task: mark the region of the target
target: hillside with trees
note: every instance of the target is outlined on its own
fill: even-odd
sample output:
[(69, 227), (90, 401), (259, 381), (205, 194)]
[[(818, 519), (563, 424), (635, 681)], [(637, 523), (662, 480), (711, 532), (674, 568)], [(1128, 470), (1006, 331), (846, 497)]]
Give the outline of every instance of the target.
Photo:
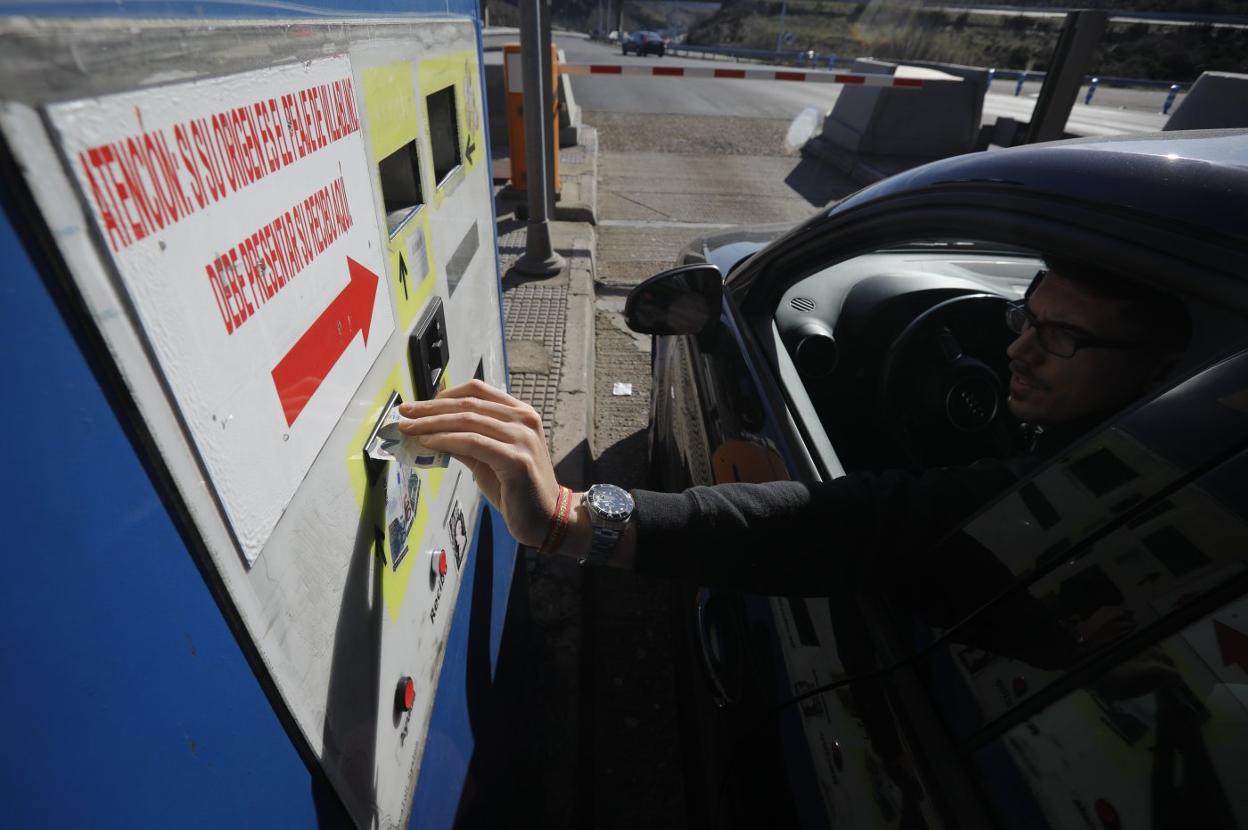
[[(928, 7), (915, 3), (880, 2), (858, 3), (829, 0), (791, 0), (786, 4), (784, 29), (794, 35), (790, 48), (846, 57), (871, 56), (896, 59), (929, 60), (1009, 69), (1046, 70), (1062, 22), (1061, 18), (1040, 18), (1021, 15), (991, 16)], [(1206, 70), (1248, 72), (1248, 29), (1195, 25), (1182, 27), (1110, 22), (1090, 70), (1099, 75), (1189, 82)], [(689, 31), (689, 43), (774, 49), (780, 32), (780, 1), (735, 0)], [(1245, 3), (1226, 0), (1171, 0), (1143, 3), (1068, 3), (1083, 8), (1098, 6), (1111, 10), (1159, 10), (1230, 16), (1244, 11)], [(1055, 7), (1065, 0), (1012, 0), (1011, 6)]]

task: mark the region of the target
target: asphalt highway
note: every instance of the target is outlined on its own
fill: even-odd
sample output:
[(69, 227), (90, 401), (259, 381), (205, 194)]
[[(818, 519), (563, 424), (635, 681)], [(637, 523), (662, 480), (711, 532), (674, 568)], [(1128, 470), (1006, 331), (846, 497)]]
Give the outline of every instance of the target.
[[(700, 79), (677, 77), (575, 76), (571, 84), (578, 103), (584, 110), (602, 112), (685, 115), (718, 115), (748, 118), (794, 118), (808, 106), (827, 111), (833, 106), (842, 87), (806, 82)], [(1081, 104), (1085, 90), (1081, 91), (1067, 128), (1075, 135), (1116, 135), (1160, 130), (1168, 117), (1160, 113), (1167, 91), (1160, 89), (1126, 89), (1103, 87), (1095, 91), (1092, 106)], [(634, 66), (704, 66), (728, 62), (685, 57), (623, 56), (615, 45), (590, 41), (581, 36), (556, 34), (556, 45), (565, 51), (568, 63)], [(1015, 81), (1005, 79), (994, 82), (985, 100), (984, 120), (987, 124), (1003, 116), (1022, 121), (1030, 118), (1041, 84), (1027, 81), (1020, 96), (1014, 96)], [(769, 68), (764, 64), (730, 64), (749, 68)]]

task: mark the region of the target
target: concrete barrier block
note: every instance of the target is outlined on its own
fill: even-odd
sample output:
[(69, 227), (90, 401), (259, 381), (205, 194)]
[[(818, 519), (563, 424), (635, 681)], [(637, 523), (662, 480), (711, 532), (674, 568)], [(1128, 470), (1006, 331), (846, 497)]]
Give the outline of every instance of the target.
[(1165, 131), (1248, 127), (1248, 75), (1226, 72), (1206, 71), (1198, 78), (1162, 129)]
[(886, 155), (941, 157), (972, 151), (975, 145), (982, 107), (982, 95), (974, 85), (955, 75), (937, 70), (870, 59), (858, 59), (850, 71), (896, 76), (933, 82), (921, 88), (844, 87), (824, 123), (822, 136), (836, 146), (853, 152)]
[(975, 112), (974, 116), (976, 124), (981, 123), (984, 98), (990, 85), (989, 69), (982, 67), (932, 61), (908, 60), (907, 65), (923, 67), (936, 70), (959, 77), (974, 87)]

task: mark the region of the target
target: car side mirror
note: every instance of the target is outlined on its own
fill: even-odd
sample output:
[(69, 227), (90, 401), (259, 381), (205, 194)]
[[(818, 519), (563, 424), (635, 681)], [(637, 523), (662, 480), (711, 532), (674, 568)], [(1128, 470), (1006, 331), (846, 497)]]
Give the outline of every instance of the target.
[(713, 328), (719, 320), (723, 294), (723, 279), (718, 267), (703, 263), (677, 267), (663, 272), (644, 281), (630, 292), (625, 305), (624, 313), (628, 327), (639, 334), (668, 335), (685, 335), (700, 334)]

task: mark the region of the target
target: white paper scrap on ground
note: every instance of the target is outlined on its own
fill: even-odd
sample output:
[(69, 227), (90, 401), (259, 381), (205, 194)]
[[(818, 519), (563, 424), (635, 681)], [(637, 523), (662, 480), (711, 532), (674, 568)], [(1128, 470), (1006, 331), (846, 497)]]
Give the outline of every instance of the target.
[(613, 385), (612, 392), (613, 396), (632, 396), (632, 383), (626, 383), (618, 382)]
[(416, 436), (407, 435), (399, 430), (399, 425), (403, 420), (395, 407), (386, 413), (376, 435), (366, 448), (368, 455), (375, 460), (396, 462), (402, 466), (418, 468), (445, 468), (449, 466), (450, 455), (427, 448)]

